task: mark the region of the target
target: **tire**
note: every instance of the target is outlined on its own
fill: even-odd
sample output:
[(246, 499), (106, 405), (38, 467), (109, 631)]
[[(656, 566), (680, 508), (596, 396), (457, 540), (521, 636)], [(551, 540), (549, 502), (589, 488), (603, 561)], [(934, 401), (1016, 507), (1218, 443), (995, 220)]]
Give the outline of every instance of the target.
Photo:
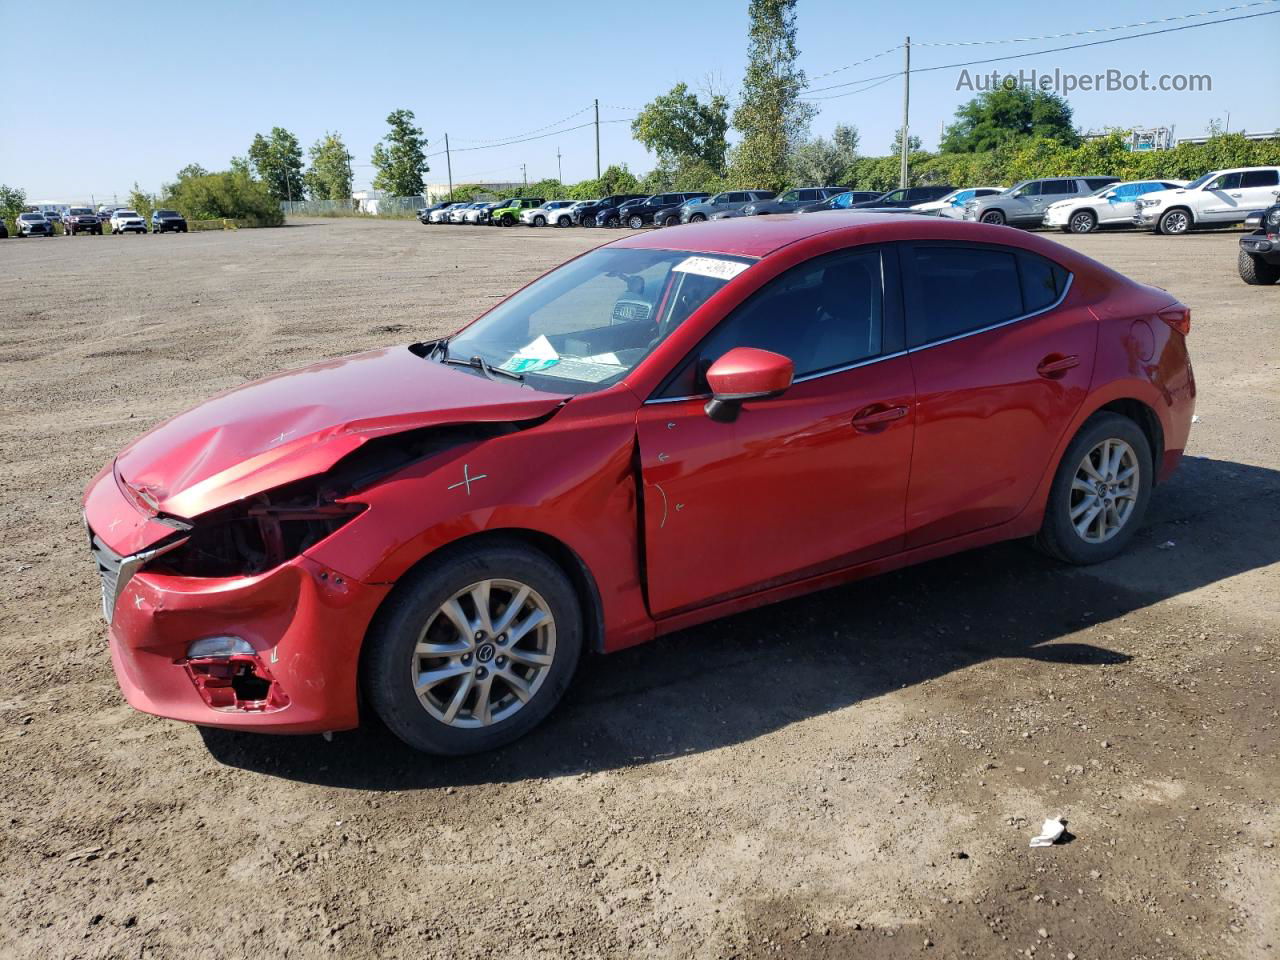
[(1006, 215), (1000, 209), (995, 209), (984, 212), (981, 216), (980, 222), (995, 225), (1005, 225), (1007, 221)]
[(643, 218), (637, 215), (634, 215), (628, 219), (628, 226), (634, 230), (640, 230), (644, 225)]
[(541, 215), (536, 215), (533, 219), (533, 225), (536, 227), (541, 227), (545, 226), (547, 221), (545, 217)]
[[(1148, 503), (1154, 479), (1152, 450), (1146, 436), (1136, 423), (1124, 416), (1106, 411), (1092, 415), (1083, 425), (1064, 453), (1051, 486), (1041, 529), (1035, 540), (1036, 546), (1045, 553), (1064, 562), (1076, 565), (1094, 564), (1113, 558), (1125, 548), (1141, 525)], [(1121, 478), (1129, 467), (1137, 467), (1128, 490), (1133, 496), (1114, 496), (1115, 491), (1127, 489), (1124, 483), (1112, 483), (1116, 476), (1097, 468), (1097, 457), (1107, 450), (1103, 444), (1111, 444), (1110, 453), (1118, 450), (1122, 458), (1118, 472)], [(1112, 490), (1104, 502), (1098, 494), (1079, 490), (1076, 485), (1077, 475), (1089, 487), (1099, 482)], [(1103, 479), (1095, 481), (1083, 465), (1086, 458)], [(1103, 534), (1102, 526), (1114, 518), (1120, 523), (1112, 532)], [(1077, 522), (1086, 526), (1085, 534), (1077, 530)], [(1128, 509), (1120, 519), (1127, 503)]]
[(1088, 210), (1082, 210), (1074, 213), (1070, 216), (1068, 228), (1071, 233), (1080, 234), (1090, 233), (1097, 229), (1098, 221), (1096, 214)]
[(703, 222), (708, 218), (703, 214), (699, 213), (697, 214), (692, 214), (689, 219), (689, 223)]
[(501, 224), (504, 227), (510, 227), (514, 225), (515, 219), (510, 213), (502, 215)]
[(1173, 208), (1162, 214), (1158, 222), (1157, 232), (1164, 235), (1173, 236), (1186, 234), (1192, 227), (1192, 218), (1189, 212), (1184, 208)]
[(608, 218), (605, 224), (606, 228), (615, 229), (620, 226), (620, 219), (616, 216)]
[(1280, 281), (1280, 264), (1271, 264), (1260, 258), (1241, 249), (1238, 254), (1238, 271), (1241, 278), (1247, 285), (1271, 285)]
[[(545, 554), (517, 542), (504, 539), (444, 552), (405, 577), (378, 613), (362, 653), (361, 674), (365, 697), (389, 729), (408, 745), (429, 754), (462, 755), (494, 749), (520, 738), (543, 720), (562, 697), (574, 674), (583, 644), (582, 616), (575, 592), (566, 574)], [(501, 626), (496, 604), (509, 600), (518, 586), (530, 588), (516, 622), (541, 609), (550, 628), (536, 627), (515, 642), (525, 654), (550, 658), (549, 665), (530, 666), (501, 654), (518, 648), (504, 646), (482, 629), (464, 639), (443, 607), (452, 601), (471, 631), (484, 626), (470, 588), (490, 582), (490, 626)], [(421, 700), (415, 688), (423, 675), (444, 669), (452, 673), (425, 689)], [(485, 708), (507, 714), (484, 724), (478, 684), (485, 680)], [(524, 703), (503, 677), (513, 675), (533, 692)], [(419, 643), (430, 643), (443, 653), (432, 658), (417, 653)], [(453, 720), (445, 722), (454, 700), (459, 700)]]

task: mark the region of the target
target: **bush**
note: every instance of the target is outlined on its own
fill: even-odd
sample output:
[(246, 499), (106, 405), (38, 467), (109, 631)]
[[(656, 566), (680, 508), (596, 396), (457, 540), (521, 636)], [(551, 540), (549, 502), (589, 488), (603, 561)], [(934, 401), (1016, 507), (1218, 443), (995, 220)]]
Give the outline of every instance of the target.
[(283, 213), (263, 182), (254, 179), (242, 171), (228, 171), (184, 178), (170, 188), (170, 194), (164, 202), (178, 209), (188, 220), (232, 219), (243, 225), (257, 227), (282, 225), (284, 218)]

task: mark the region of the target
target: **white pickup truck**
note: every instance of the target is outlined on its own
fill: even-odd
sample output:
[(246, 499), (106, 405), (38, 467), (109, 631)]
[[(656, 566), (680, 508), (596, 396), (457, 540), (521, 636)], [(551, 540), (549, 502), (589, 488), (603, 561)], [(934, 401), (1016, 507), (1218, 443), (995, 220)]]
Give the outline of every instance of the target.
[(1171, 235), (1184, 234), (1198, 226), (1225, 225), (1243, 222), (1250, 213), (1271, 206), (1280, 194), (1280, 167), (1252, 167), (1212, 171), (1181, 188), (1151, 192), (1137, 199), (1132, 222), (1137, 226), (1151, 228), (1156, 232)]

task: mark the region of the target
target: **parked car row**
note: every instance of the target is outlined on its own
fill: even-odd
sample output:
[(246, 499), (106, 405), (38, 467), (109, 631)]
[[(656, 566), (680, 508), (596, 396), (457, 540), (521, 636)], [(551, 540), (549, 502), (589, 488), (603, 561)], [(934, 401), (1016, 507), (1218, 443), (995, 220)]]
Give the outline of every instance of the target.
[(1107, 226), (1137, 226), (1176, 236), (1198, 226), (1236, 224), (1280, 198), (1280, 167), (1255, 167), (1210, 172), (1190, 183), (1175, 180), (1151, 179), (1123, 182), (1115, 176), (1063, 176), (1024, 180), (1011, 187), (934, 185), (907, 187), (880, 192), (850, 190), (840, 186), (797, 187), (779, 194), (769, 190), (690, 191), (653, 194), (627, 193), (580, 201), (517, 197), (496, 201), (444, 202), (418, 210), (422, 224), (448, 223), (607, 228), (666, 227), (703, 221), (787, 213), (807, 214), (845, 210), (905, 213), (1028, 228), (1044, 226), (1074, 233), (1088, 233)]
[[(54, 223), (61, 224), (64, 236), (74, 236), (80, 233), (102, 235), (105, 225), (113, 234), (142, 233), (188, 232), (187, 220), (177, 210), (159, 209), (150, 214), (150, 223), (134, 210), (121, 207), (113, 208), (108, 217), (104, 218), (90, 207), (68, 207), (66, 213), (30, 211), (23, 212), (16, 217), (17, 237), (55, 236)], [(0, 238), (7, 238), (7, 229), (0, 220)]]

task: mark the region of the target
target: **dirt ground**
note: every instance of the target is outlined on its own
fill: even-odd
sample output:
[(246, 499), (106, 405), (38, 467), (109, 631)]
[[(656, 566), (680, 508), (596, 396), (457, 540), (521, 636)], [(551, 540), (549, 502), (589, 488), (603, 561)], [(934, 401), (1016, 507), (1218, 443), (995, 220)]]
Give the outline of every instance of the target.
[[(1153, 497), (1149, 520), (1126, 556), (1092, 569), (1066, 569), (1017, 544), (1000, 545), (688, 631), (584, 666), (566, 703), (535, 735), (499, 753), (450, 762), (414, 755), (377, 726), (325, 740), (217, 734), (135, 713), (124, 704), (113, 678), (77, 503), (86, 481), (134, 434), (216, 391), (284, 367), (451, 330), (541, 270), (608, 238), (602, 231), (424, 227), (414, 222), (335, 220), (232, 233), (0, 241), (0, 805), (0, 957), (680, 957), (1259, 958), (1280, 955), (1280, 677), (1280, 288), (1248, 288), (1236, 278), (1234, 232), (1166, 238), (1120, 232), (1064, 241), (1139, 279), (1168, 288), (1192, 307), (1199, 417), (1182, 471)], [(1027, 847), (1044, 817), (1065, 816), (1071, 841), (1044, 850)]]

